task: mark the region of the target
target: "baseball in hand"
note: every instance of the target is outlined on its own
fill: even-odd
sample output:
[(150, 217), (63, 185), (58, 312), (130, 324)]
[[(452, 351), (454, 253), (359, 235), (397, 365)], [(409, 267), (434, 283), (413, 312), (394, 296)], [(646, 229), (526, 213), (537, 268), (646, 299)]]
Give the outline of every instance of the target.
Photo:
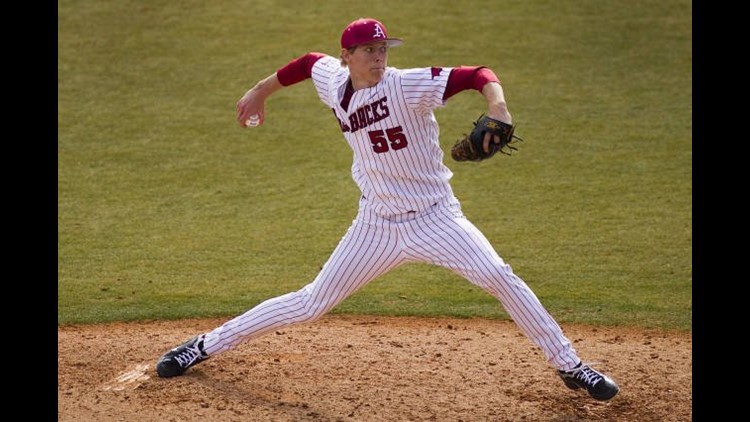
[(255, 114), (249, 117), (245, 122), (247, 127), (253, 127), (258, 126), (259, 122), (260, 124), (260, 119), (259, 115)]

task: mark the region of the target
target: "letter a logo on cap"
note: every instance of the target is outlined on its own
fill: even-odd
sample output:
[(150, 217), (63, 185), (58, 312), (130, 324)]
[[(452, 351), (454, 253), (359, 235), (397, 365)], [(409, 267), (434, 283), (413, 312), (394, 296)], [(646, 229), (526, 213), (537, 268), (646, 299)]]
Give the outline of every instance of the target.
[(371, 18), (360, 18), (350, 23), (344, 30), (341, 36), (341, 48), (349, 49), (358, 45), (371, 42), (375, 40), (382, 40), (387, 42), (389, 47), (394, 47), (402, 44), (403, 40), (396, 38), (389, 38), (386, 27), (380, 22)]
[(375, 32), (374, 33), (373, 38), (386, 38), (385, 34), (382, 28), (377, 24), (375, 24), (374, 27)]

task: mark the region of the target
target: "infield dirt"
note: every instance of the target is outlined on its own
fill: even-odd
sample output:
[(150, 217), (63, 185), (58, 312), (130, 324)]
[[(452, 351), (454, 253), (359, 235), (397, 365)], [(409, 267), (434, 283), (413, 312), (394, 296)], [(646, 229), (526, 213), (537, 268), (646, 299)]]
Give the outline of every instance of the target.
[(512, 322), (480, 319), (363, 317), (328, 315), (317, 321), (280, 330), (216, 356), (190, 369), (184, 376), (167, 379), (157, 377), (153, 367), (160, 354), (200, 332), (207, 331), (225, 321), (221, 319), (187, 320), (58, 327), (58, 421), (534, 421), (692, 421), (692, 333), (563, 325), (565, 331), (582, 358), (620, 383), (620, 394), (608, 402), (597, 402), (582, 392), (567, 389), (536, 348)]

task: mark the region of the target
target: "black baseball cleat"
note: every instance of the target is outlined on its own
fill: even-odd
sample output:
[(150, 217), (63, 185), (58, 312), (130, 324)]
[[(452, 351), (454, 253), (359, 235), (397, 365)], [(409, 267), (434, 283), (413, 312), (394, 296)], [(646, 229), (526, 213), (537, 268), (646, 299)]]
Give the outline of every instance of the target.
[(573, 369), (568, 371), (558, 370), (558, 374), (564, 382), (567, 387), (573, 390), (581, 388), (585, 389), (591, 397), (598, 400), (605, 401), (614, 397), (619, 391), (619, 386), (610, 378), (598, 372), (581, 362)]
[(182, 375), (188, 368), (197, 364), (209, 358), (203, 349), (203, 340), (205, 335), (201, 334), (172, 349), (161, 356), (156, 365), (156, 371), (160, 377), (172, 377)]

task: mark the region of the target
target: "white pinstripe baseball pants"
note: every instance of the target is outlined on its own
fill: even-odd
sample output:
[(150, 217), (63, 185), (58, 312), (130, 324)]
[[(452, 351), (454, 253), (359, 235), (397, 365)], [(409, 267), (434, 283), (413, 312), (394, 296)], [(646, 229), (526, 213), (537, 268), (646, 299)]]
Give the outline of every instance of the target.
[(256, 338), (284, 326), (312, 321), (320, 317), (372, 280), (405, 263), (422, 262), (449, 268), (497, 298), (524, 334), (542, 350), (549, 364), (558, 369), (570, 369), (580, 361), (574, 349), (558, 325), (524, 281), (518, 277), (496, 252), (484, 235), (464, 216), (456, 199), (450, 198), (422, 212), (411, 212), (386, 218), (375, 214), (363, 201), (356, 218), (315, 279), (300, 290), (269, 299), (209, 332), (204, 341), (204, 349), (209, 355), (224, 352), (243, 342)]

